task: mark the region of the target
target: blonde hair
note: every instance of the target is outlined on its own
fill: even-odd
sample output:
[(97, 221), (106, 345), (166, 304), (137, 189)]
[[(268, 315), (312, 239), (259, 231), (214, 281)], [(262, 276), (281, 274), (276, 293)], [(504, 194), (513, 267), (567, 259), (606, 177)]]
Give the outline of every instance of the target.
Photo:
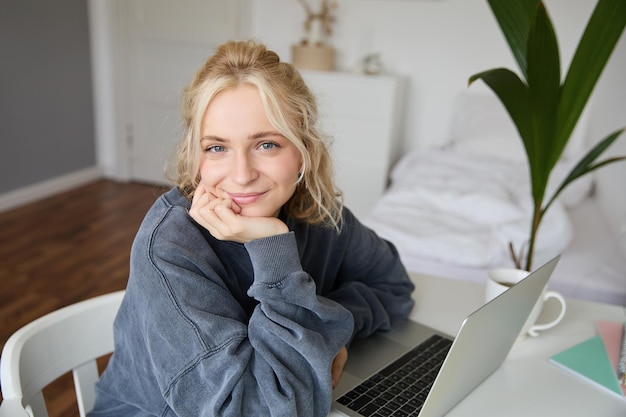
[(301, 156), (303, 164), (295, 192), (283, 207), (288, 215), (311, 224), (327, 223), (340, 230), (342, 204), (341, 193), (334, 184), (332, 163), (325, 139), (317, 129), (318, 112), (315, 98), (296, 69), (291, 64), (281, 62), (278, 55), (261, 44), (251, 41), (235, 41), (222, 44), (199, 70), (183, 93), (182, 116), (184, 133), (176, 149), (172, 169), (176, 172), (170, 173), (171, 179), (183, 195), (190, 201), (200, 180), (199, 176), (201, 123), (209, 103), (219, 92), (244, 84), (255, 86), (258, 90), (270, 123), (281, 134), (295, 145)]

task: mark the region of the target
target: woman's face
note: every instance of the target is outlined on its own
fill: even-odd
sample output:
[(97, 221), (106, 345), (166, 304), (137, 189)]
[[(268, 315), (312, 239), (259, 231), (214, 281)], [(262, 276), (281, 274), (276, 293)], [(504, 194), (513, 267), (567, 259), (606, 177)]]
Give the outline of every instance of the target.
[(223, 91), (214, 98), (207, 108), (201, 125), (201, 146), (200, 173), (201, 181), (208, 193), (218, 198), (230, 199), (242, 208), (241, 215), (252, 217), (264, 217), (277, 216), (281, 208), (294, 193), (301, 164), (300, 152), (290, 141), (277, 132), (268, 119), (257, 88), (250, 85), (243, 85)]

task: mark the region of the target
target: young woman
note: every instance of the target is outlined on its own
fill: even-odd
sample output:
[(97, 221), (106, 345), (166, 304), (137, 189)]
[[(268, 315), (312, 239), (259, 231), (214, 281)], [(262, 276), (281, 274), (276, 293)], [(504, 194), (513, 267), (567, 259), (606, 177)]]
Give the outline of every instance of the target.
[(330, 408), (332, 387), (337, 383), (347, 358), (347, 346), (354, 337), (364, 337), (406, 318), (413, 305), (410, 295), (413, 288), (393, 246), (362, 225), (342, 204), (333, 182), (331, 162), (326, 145), (317, 130), (317, 110), (314, 98), (293, 65), (281, 62), (275, 53), (254, 42), (232, 42), (222, 45), (196, 75), (184, 94), (183, 115), (186, 131), (177, 150), (175, 187), (159, 198), (144, 219), (132, 247), (130, 275), (125, 297), (115, 323), (115, 352), (97, 387), (97, 401), (91, 417), (160, 416), (326, 416)]

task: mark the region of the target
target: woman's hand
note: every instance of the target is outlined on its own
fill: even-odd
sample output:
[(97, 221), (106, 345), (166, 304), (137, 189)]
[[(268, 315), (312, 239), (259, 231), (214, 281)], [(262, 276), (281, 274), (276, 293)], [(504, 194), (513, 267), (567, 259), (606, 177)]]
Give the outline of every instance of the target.
[(336, 387), (343, 373), (344, 367), (346, 363), (348, 356), (348, 352), (346, 347), (344, 346), (338, 353), (335, 357), (333, 361), (331, 366), (332, 384), (332, 388)]
[(189, 213), (194, 220), (209, 231), (214, 237), (220, 240), (226, 240), (244, 243), (252, 240), (289, 232), (288, 227), (279, 219), (272, 217), (246, 217), (241, 215), (241, 207), (229, 199), (223, 199), (207, 192), (204, 186), (200, 184), (195, 191)]

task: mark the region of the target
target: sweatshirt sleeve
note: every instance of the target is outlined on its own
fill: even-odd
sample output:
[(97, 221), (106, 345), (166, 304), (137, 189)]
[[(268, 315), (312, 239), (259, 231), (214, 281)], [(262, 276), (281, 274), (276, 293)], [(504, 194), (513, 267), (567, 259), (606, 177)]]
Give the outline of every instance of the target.
[(349, 210), (345, 210), (342, 234), (342, 250), (341, 265), (338, 274), (339, 279), (327, 296), (343, 305), (353, 314), (355, 324), (353, 337), (364, 338), (379, 330), (388, 330), (396, 323), (407, 318), (414, 306), (414, 301), (411, 296), (414, 286), (393, 244), (379, 237), (376, 233), (359, 222)]
[[(250, 320), (248, 337), (259, 359), (259, 375), (274, 374), (275, 383), (264, 378), (259, 387), (264, 397), (273, 398), (274, 410), (284, 407), (280, 415), (306, 415), (309, 409), (312, 415), (326, 416), (330, 409), (331, 392), (330, 377), (330, 365), (337, 352), (347, 343), (353, 329), (353, 319), (350, 313), (336, 302), (317, 296), (315, 284), (309, 275), (302, 270), (299, 262), (294, 233), (285, 234), (251, 242), (245, 245), (251, 257), (255, 276), (254, 282), (248, 293), (260, 302)], [(283, 393), (286, 387), (293, 391), (293, 403)]]

